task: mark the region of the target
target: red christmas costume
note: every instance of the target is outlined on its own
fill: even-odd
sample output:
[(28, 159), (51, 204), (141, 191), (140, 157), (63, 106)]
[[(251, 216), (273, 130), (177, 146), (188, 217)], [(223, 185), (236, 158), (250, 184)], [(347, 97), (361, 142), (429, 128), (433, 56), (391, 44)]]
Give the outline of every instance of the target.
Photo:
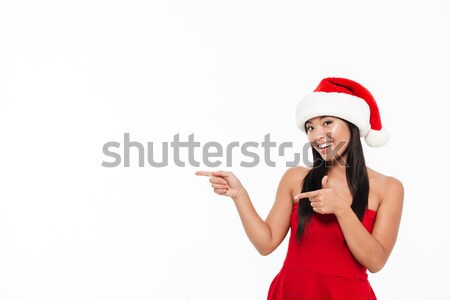
[[(308, 232), (304, 231), (298, 245), (295, 237), (298, 225), (297, 202), (293, 207), (290, 222), (290, 235), (287, 253), (283, 266), (271, 283), (268, 294), (268, 300), (297, 300), (306, 299), (310, 300), (327, 299), (340, 299), (344, 300), (359, 299), (376, 300), (375, 295), (368, 280), (367, 269), (354, 258), (346, 242), (336, 217), (334, 214), (322, 214), (314, 212), (311, 220), (308, 224)], [(371, 234), (377, 212), (367, 209), (361, 223)]]

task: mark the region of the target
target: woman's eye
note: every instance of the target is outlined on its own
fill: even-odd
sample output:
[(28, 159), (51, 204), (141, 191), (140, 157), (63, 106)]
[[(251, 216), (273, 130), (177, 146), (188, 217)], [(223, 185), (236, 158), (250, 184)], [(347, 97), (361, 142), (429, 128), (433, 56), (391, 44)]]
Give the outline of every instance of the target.
[(305, 128), (307, 129), (305, 130), (309, 131), (310, 127), (311, 128), (313, 127), (309, 126)]
[(325, 121), (324, 124), (328, 123), (331, 124), (333, 122), (331, 121)]

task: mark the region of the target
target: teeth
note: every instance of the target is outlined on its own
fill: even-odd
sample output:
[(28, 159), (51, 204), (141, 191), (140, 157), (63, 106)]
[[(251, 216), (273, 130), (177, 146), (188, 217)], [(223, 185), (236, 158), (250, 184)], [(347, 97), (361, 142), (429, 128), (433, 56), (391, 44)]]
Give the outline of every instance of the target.
[(322, 149), (326, 147), (331, 145), (331, 142), (327, 143), (324, 144), (320, 145), (319, 144), (319, 148)]

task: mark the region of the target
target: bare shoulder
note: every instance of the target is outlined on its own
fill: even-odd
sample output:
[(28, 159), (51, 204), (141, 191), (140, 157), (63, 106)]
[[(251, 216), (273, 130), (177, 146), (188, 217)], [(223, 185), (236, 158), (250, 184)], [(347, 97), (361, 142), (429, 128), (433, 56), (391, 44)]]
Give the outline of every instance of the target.
[(310, 170), (311, 169), (310, 167), (296, 166), (295, 167), (291, 167), (286, 170), (283, 176), (283, 179), (287, 180), (289, 183), (294, 184), (300, 183), (306, 175)]
[(289, 188), (291, 195), (292, 199), (297, 194), (301, 192), (302, 187), (301, 185), (303, 180), (307, 174), (312, 168), (311, 167), (295, 166), (297, 167), (292, 167), (286, 170), (286, 171), (283, 176), (283, 179), (286, 180), (290, 188)]
[(385, 188), (383, 191), (384, 192), (383, 194), (382, 201), (389, 201), (386, 199), (391, 199), (391, 201), (400, 202), (402, 203), (391, 203), (393, 204), (400, 205), (403, 203), (404, 193), (404, 187), (401, 181), (398, 179), (392, 176), (384, 176), (383, 181)]
[(285, 175), (291, 177), (298, 178), (298, 176), (304, 176), (311, 168), (312, 167), (294, 166), (296, 167), (291, 167), (286, 170)]
[[(392, 176), (385, 175), (381, 173), (374, 171), (373, 169), (367, 168), (368, 170), (369, 179), (371, 184), (375, 190), (379, 198), (380, 203), (385, 202), (392, 201), (403, 202), (404, 188), (402, 182), (398, 179)], [(403, 203), (397, 203), (397, 205), (401, 204)]]

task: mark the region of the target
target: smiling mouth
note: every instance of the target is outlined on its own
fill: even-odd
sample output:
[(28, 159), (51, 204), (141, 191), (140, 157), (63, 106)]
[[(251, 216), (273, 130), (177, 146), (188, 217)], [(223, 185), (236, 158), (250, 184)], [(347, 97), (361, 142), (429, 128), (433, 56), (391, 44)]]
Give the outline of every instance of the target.
[(332, 141), (327, 141), (327, 142), (319, 144), (317, 143), (315, 143), (316, 148), (320, 150), (326, 149), (330, 147), (331, 147), (332, 143)]

